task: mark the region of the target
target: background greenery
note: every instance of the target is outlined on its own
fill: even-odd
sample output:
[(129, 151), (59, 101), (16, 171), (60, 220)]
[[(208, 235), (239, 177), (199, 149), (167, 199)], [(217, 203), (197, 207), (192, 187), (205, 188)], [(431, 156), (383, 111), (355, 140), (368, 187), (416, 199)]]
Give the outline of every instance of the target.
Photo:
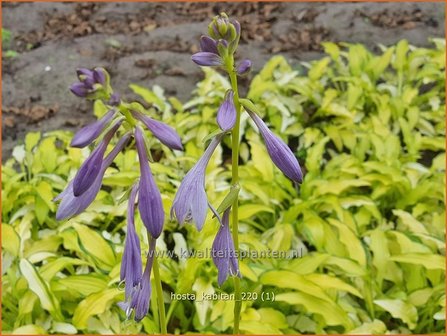
[[(247, 96), (259, 106), (265, 120), (294, 150), (306, 173), (303, 184), (297, 189), (270, 161), (259, 134), (250, 127), (244, 114), (241, 176), (240, 239), (242, 249), (296, 251), (303, 257), (290, 259), (244, 259), (241, 263), (243, 291), (260, 294), (257, 299), (244, 301), (241, 325), (242, 332), (260, 334), (303, 333), (442, 333), (445, 326), (445, 41), (434, 38), (432, 48), (416, 48), (401, 40), (396, 46), (382, 47), (379, 56), (358, 45), (325, 43), (326, 58), (293, 69), (282, 56), (274, 56), (253, 79)], [(136, 151), (128, 150), (118, 156), (115, 165), (107, 171), (103, 189), (86, 212), (61, 224), (54, 219), (56, 205), (51, 201), (67, 184), (90, 151), (67, 147), (72, 134), (61, 130), (46, 134), (29, 133), (2, 168), (2, 324), (4, 333), (158, 333), (157, 301), (152, 300), (149, 314), (140, 324), (125, 320), (125, 315), (115, 304), (124, 298), (118, 277), (125, 233), (125, 192), (139, 174)], [(182, 178), (203, 152), (203, 139), (216, 129), (215, 113), (230, 83), (213, 70), (205, 69), (205, 79), (198, 84), (192, 99), (184, 105), (174, 98), (166, 98), (160, 86), (149, 89), (133, 85), (132, 89), (147, 103), (153, 104), (161, 111), (159, 118), (176, 127), (185, 145), (185, 152), (172, 152), (154, 142), (152, 168), (161, 191), (166, 214), (170, 209), (175, 192)], [(232, 293), (232, 280), (218, 288), (216, 267), (207, 259), (174, 257), (161, 259), (161, 272), (169, 320), (168, 331), (177, 333), (196, 332), (231, 333), (233, 301), (171, 301), (169, 293)], [(158, 250), (209, 249), (219, 224), (209, 215), (202, 233), (190, 225), (179, 227), (176, 222), (167, 220)], [(207, 171), (206, 188), (212, 204), (219, 204), (230, 187), (229, 153), (225, 147), (214, 154)], [(143, 225), (137, 215), (137, 229), (143, 242), (143, 251), (147, 250)], [(97, 117), (106, 112), (100, 102), (95, 102), (94, 109)], [(261, 292), (275, 294), (275, 301), (262, 301)]]

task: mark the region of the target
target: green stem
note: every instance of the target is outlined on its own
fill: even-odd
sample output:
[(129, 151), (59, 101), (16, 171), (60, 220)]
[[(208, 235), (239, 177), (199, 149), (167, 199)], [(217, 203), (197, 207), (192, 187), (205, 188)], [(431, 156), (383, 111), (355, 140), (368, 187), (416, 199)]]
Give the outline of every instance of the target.
[[(236, 117), (236, 122), (232, 132), (232, 185), (235, 185), (239, 183), (239, 143), (240, 125), (241, 107), (239, 101), (239, 96), (237, 78), (234, 68), (234, 60), (232, 57), (227, 65), (227, 69), (230, 79), (232, 88), (234, 92), (234, 102), (237, 114)], [(233, 334), (239, 334), (239, 327), (241, 307), (242, 303), (240, 283), (240, 278), (236, 276), (234, 279), (235, 303), (234, 310), (234, 323)], [(236, 256), (240, 255), (239, 254), (238, 223), (238, 199), (236, 199), (233, 204), (232, 215), (232, 234), (235, 248)]]
[(173, 312), (174, 312), (178, 302), (176, 299), (174, 302), (173, 300), (169, 307), (166, 318), (167, 323), (169, 323), (170, 320), (172, 316)]
[(167, 333), (167, 327), (166, 323), (165, 310), (161, 280), (159, 269), (159, 265), (157, 256), (155, 252), (154, 250), (154, 252), (153, 271), (155, 283), (157, 300), (159, 308), (160, 328), (160, 333), (166, 335)]

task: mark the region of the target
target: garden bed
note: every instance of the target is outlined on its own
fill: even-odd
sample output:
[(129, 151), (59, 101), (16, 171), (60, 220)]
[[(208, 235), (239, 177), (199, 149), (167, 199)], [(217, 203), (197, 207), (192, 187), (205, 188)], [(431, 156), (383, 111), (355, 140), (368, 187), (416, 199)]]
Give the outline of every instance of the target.
[(113, 83), (119, 92), (127, 95), (132, 93), (126, 83), (135, 83), (149, 87), (156, 83), (166, 89), (168, 95), (174, 95), (184, 103), (189, 98), (196, 82), (204, 77), (200, 69), (191, 66), (190, 54), (198, 49), (197, 38), (204, 31), (208, 19), (223, 9), (238, 18), (243, 26), (241, 52), (253, 60), (256, 73), (272, 55), (279, 53), (285, 56), (293, 66), (298, 66), (299, 62), (320, 58), (322, 54), (321, 41), (364, 43), (370, 49), (377, 50), (377, 44), (391, 45), (404, 37), (416, 46), (428, 46), (428, 37), (444, 36), (444, 8), (442, 3), (374, 4), (276, 3), (218, 3), (211, 5), (207, 3), (155, 3), (79, 3), (7, 3), (3, 5), (3, 26), (12, 34), (9, 43), (4, 43), (4, 54), (15, 57), (3, 57), (2, 147), (3, 159), (9, 157), (13, 146), (22, 141), (26, 131), (68, 129), (73, 130), (93, 120), (93, 116), (88, 111), (88, 105), (68, 93), (68, 86), (76, 79), (74, 69), (80, 66), (104, 66), (113, 76)]

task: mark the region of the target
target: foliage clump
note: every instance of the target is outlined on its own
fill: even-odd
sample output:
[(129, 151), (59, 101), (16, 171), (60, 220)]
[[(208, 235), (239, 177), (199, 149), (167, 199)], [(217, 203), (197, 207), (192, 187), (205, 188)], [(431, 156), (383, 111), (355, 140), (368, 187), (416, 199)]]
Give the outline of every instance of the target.
[[(434, 48), (415, 48), (402, 41), (375, 56), (360, 45), (324, 43), (327, 57), (294, 70), (282, 56), (273, 57), (253, 79), (247, 95), (264, 113), (263, 118), (293, 149), (304, 164), (305, 176), (299, 191), (268, 159), (259, 134), (247, 126), (248, 118), (242, 120), (245, 137), (242, 141), (240, 175), (245, 181), (240, 193), (240, 242), (242, 251), (286, 251), (292, 258), (254, 258), (249, 255), (240, 262), (244, 288), (248, 294), (242, 308), (240, 330), (247, 333), (424, 333), (443, 332), (445, 325), (445, 41), (434, 39)], [(119, 284), (120, 255), (123, 251), (126, 203), (121, 201), (125, 192), (138, 175), (137, 152), (131, 149), (119, 154), (104, 176), (104, 188), (90, 207), (82, 214), (62, 225), (55, 221), (55, 206), (52, 200), (72, 177), (90, 150), (67, 148), (71, 135), (67, 132), (57, 131), (46, 134), (30, 133), (2, 168), (2, 218), (3, 274), (2, 323), (4, 331), (20, 333), (98, 333), (153, 332), (157, 330), (157, 301), (152, 302), (149, 315), (139, 324), (124, 322), (125, 315), (114, 303), (122, 301), (124, 293)], [(169, 151), (155, 142), (150, 144), (156, 161), (151, 166), (158, 179), (165, 213), (169, 211), (180, 180), (200, 155), (204, 138), (214, 130), (214, 114), (230, 86), (227, 80), (211, 69), (205, 69), (205, 79), (199, 83), (192, 99), (183, 105), (175, 98), (166, 98), (159, 86), (150, 90), (132, 84), (133, 91), (161, 111), (160, 120), (176, 125), (185, 145), (185, 153)], [(194, 293), (198, 295), (233, 291), (231, 282), (219, 289), (211, 259), (178, 254), (161, 260), (161, 274), (168, 304), (169, 330), (184, 333), (191, 331), (222, 333), (231, 329), (233, 301), (170, 301), (170, 294)], [(190, 227), (180, 228), (173, 222), (167, 224), (159, 249), (169, 251), (210, 249), (215, 232), (213, 219), (209, 215), (201, 233)], [(229, 166), (225, 150), (218, 150), (209, 161), (206, 185), (209, 200), (219, 204), (229, 187)], [(144, 227), (138, 215), (135, 229), (142, 239)], [(96, 101), (95, 110), (98, 118), (107, 111)], [(262, 293), (273, 295), (275, 300), (262, 300)]]

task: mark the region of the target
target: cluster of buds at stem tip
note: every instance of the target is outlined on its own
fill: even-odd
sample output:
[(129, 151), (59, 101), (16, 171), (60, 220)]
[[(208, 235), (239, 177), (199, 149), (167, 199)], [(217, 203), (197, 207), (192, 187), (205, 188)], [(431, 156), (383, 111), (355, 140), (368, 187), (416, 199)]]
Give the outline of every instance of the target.
[(106, 70), (102, 68), (96, 68), (91, 70), (84, 68), (79, 68), (77, 71), (79, 82), (74, 83), (69, 87), (72, 93), (79, 97), (90, 99), (96, 99), (100, 98), (105, 97), (110, 89), (109, 82), (109, 76)]
[[(203, 35), (200, 39), (200, 47), (201, 51), (193, 55), (192, 56), (192, 61), (201, 66), (221, 67), (225, 65), (229, 59), (233, 60), (233, 56), (238, 46), (240, 38), (240, 25), (238, 21), (229, 19), (225, 13), (221, 13), (220, 15), (215, 17), (208, 27), (209, 36)], [(251, 62), (248, 63), (245, 61), (241, 68), (241, 74), (238, 70), (238, 74), (242, 75), (248, 72), (251, 66)]]
[[(67, 187), (54, 200), (60, 202), (56, 215), (57, 220), (62, 220), (78, 215), (92, 203), (101, 188), (105, 172), (133, 136), (139, 158), (140, 178), (130, 189), (127, 219), (127, 229), (120, 275), (121, 280), (125, 282), (125, 301), (120, 304), (128, 316), (135, 310), (135, 320), (141, 320), (148, 312), (151, 292), (150, 275), (155, 251), (156, 241), (163, 231), (164, 219), (164, 210), (162, 204), (161, 195), (151, 171), (148, 158), (150, 150), (147, 146), (148, 142), (141, 126), (145, 126), (161, 143), (172, 149), (179, 150), (183, 149), (180, 138), (176, 131), (171, 127), (146, 115), (143, 107), (137, 103), (128, 104), (122, 101), (118, 94), (114, 93), (109, 84), (109, 76), (105, 69), (97, 68), (92, 70), (80, 68), (77, 72), (80, 82), (73, 84), (70, 89), (75, 95), (88, 99), (100, 99), (109, 110), (103, 117), (79, 130), (74, 136), (71, 142), (71, 146), (81, 148), (97, 143), (76, 174), (73, 180), (69, 182)], [(147, 231), (150, 247), (144, 272), (142, 268), (141, 251), (139, 238), (136, 232), (134, 222), (136, 202), (143, 223)], [(110, 152), (106, 155), (108, 148), (114, 137), (118, 138), (117, 143)]]

